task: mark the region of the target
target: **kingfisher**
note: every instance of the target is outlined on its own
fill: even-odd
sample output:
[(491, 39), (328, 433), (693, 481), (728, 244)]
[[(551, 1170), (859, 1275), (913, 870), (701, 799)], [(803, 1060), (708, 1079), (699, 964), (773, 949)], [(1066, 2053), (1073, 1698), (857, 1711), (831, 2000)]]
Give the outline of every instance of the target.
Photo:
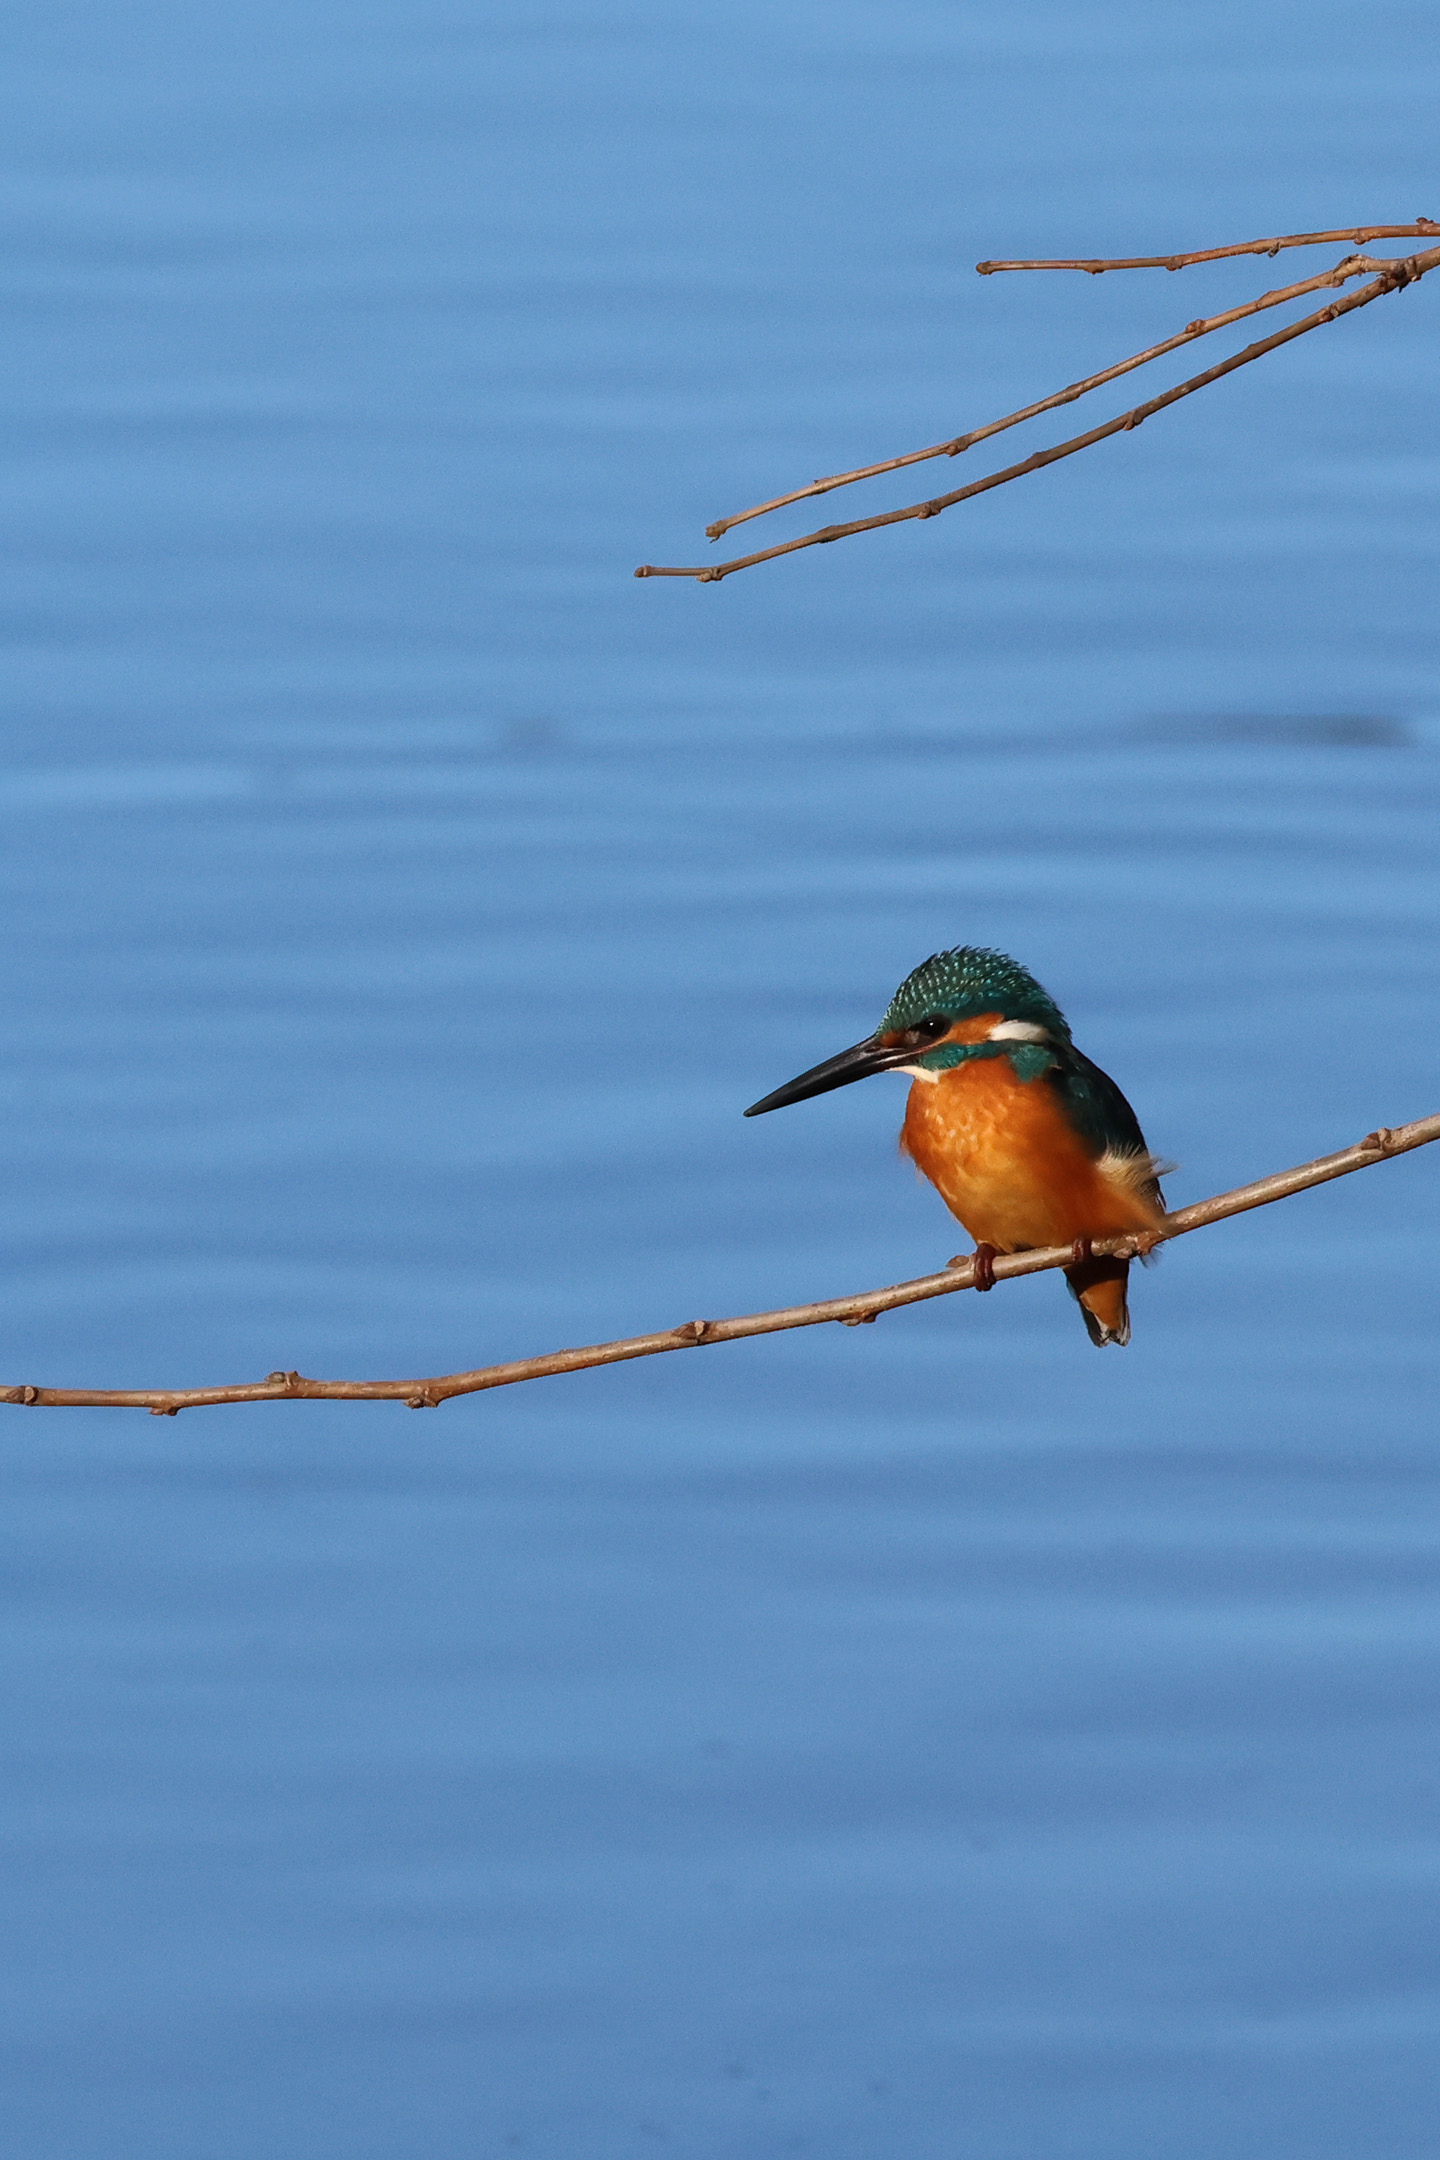
[(1065, 1276), (1094, 1346), (1129, 1343), (1128, 1259), (1091, 1254), (1091, 1240), (1132, 1235), (1145, 1257), (1165, 1231), (1160, 1163), (1151, 1155), (1134, 1110), (1114, 1081), (1077, 1049), (1059, 1006), (1027, 970), (1008, 955), (983, 947), (962, 947), (934, 954), (904, 979), (873, 1035), (812, 1068), (751, 1106), (744, 1115), (757, 1116), (881, 1072), (904, 1072), (912, 1081), (899, 1144), (975, 1242), (975, 1287), (991, 1288), (995, 1255), (1067, 1244), (1075, 1251)]

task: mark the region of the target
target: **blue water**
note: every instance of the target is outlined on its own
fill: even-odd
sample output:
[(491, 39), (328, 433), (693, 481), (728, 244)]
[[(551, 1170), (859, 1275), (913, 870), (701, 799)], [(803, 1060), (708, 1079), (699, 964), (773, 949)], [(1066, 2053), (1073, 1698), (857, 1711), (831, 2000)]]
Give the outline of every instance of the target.
[[(781, 6), (131, 5), (62, 0), (10, 26), (0, 100), (3, 469), (4, 1379), (109, 1386), (427, 1372), (926, 1272), (965, 1241), (893, 1152), (903, 1089), (883, 1080), (747, 1125), (742, 1105), (870, 1028), (899, 976), (940, 944), (994, 942), (1030, 963), (1137, 1106), (1179, 1203), (1439, 1107), (1436, 282), (1370, 309), (1078, 460), (946, 515), (706, 586), (634, 582), (634, 563), (705, 560), (704, 522), (818, 473), (942, 439), (1279, 279), (1287, 262), (1102, 280), (974, 278), (978, 256), (1140, 251), (1439, 209), (1434, 18), (1418, 6)], [(445, 1406), (277, 1405), (187, 1414), (3, 1412), (3, 2121), (25, 2160), (321, 2160), (682, 2154), (689, 2160), (1431, 2160), (1440, 2147), (1440, 1546), (1433, 1159), (1421, 1153), (1182, 1242), (1134, 1286), (1135, 1344), (1098, 1360), (1053, 1277), (887, 1317), (547, 1382)], [(857, 511), (955, 485), (1080, 425), (1070, 411), (944, 470), (872, 487)]]

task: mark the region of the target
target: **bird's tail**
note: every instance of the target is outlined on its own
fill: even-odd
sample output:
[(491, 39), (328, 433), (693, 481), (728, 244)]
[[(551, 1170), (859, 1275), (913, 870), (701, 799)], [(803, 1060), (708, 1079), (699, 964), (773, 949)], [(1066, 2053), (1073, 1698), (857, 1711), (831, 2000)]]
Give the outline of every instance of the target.
[(1066, 1279), (1071, 1294), (1078, 1302), (1091, 1342), (1099, 1348), (1111, 1343), (1124, 1347), (1130, 1340), (1130, 1324), (1126, 1292), (1129, 1268), (1129, 1260), (1104, 1257), (1089, 1260), (1066, 1269)]

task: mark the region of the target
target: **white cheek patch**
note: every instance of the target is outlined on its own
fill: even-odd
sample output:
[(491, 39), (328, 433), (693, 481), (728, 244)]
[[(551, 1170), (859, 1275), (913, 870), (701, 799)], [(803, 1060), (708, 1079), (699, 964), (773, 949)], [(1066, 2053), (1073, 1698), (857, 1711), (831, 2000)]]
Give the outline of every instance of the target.
[(889, 1068), (893, 1071), (904, 1074), (914, 1079), (933, 1084), (939, 1082), (945, 1074), (941, 1071), (934, 1070), (918, 1065), (909, 1065)]
[(1051, 1039), (1048, 1030), (1038, 1024), (1015, 1020), (1005, 1020), (996, 1024), (988, 1033), (987, 1041), (1011, 1041), (1035, 1043), (1047, 1043)]

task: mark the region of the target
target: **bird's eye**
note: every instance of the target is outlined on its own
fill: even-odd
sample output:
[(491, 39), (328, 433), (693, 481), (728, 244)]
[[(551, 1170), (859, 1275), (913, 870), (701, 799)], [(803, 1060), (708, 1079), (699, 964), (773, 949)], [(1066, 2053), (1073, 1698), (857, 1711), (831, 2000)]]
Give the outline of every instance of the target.
[(907, 1046), (918, 1046), (935, 1042), (949, 1031), (951, 1023), (947, 1015), (933, 1014), (923, 1018), (905, 1031), (902, 1039)]

